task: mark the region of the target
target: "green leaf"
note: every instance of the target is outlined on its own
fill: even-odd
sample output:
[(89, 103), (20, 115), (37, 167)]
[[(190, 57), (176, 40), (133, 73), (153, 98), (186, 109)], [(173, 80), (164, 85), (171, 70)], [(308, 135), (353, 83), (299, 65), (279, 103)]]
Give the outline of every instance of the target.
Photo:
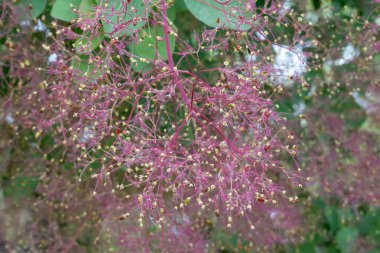
[(379, 234), (380, 228), (380, 209), (378, 208), (376, 209), (371, 211), (364, 216), (361, 220), (358, 227), (361, 235), (366, 236), (372, 237), (375, 241), (380, 241), (380, 232)]
[(367, 118), (366, 120), (361, 126), (359, 130), (362, 131), (368, 132), (372, 134), (376, 135), (380, 137), (380, 128), (371, 118)]
[(169, 8), (167, 12), (168, 18), (171, 22), (175, 22), (174, 21), (176, 17), (176, 8), (172, 7), (170, 8)]
[[(330, 109), (332, 112), (339, 113), (343, 118), (346, 124), (346, 127), (351, 130), (357, 130), (362, 126), (366, 119), (366, 114), (363, 108), (359, 105), (358, 104), (353, 97), (354, 96), (343, 96), (340, 98), (334, 99), (332, 105)], [(346, 91), (342, 90), (341, 93), (345, 92)]]
[[(130, 52), (144, 59), (148, 60), (152, 60), (156, 59), (156, 53), (164, 60), (168, 60), (168, 56), (164, 36), (164, 32), (162, 27), (155, 27), (148, 29), (144, 29), (140, 31), (140, 38), (143, 38), (143, 40), (137, 44), (130, 45)], [(171, 51), (173, 52), (175, 45), (175, 39), (174, 35), (170, 34), (169, 36), (170, 46)], [(136, 71), (141, 71), (141, 66), (137, 66), (142, 63), (138, 60), (137, 64), (133, 64), (132, 66)], [(145, 68), (147, 64), (145, 64), (142, 61), (143, 68)]]
[(365, 252), (368, 253), (379, 253), (380, 251), (380, 247), (378, 247), (378, 248), (367, 251)]
[(331, 206), (326, 206), (325, 211), (324, 209), (324, 214), (329, 226), (332, 231), (337, 231), (339, 228), (339, 218), (338, 213), (335, 207)]
[(134, 0), (130, 3), (128, 3), (126, 11), (124, 8), (123, 2), (119, 0), (110, 0), (108, 4), (107, 12), (105, 15), (107, 21), (103, 21), (103, 27), (107, 37), (111, 37), (111, 34), (114, 33), (113, 36), (120, 36), (129, 35), (146, 24), (149, 14), (150, 7), (146, 6), (143, 0)]
[(231, 245), (235, 248), (237, 248), (239, 239), (238, 234), (237, 235), (236, 233), (232, 235), (230, 239), (230, 241)]
[(97, 5), (97, 2), (94, 0), (82, 0), (79, 6), (79, 15), (82, 16), (90, 16), (92, 17), (94, 13), (94, 9)]
[(321, 0), (314, 0), (312, 1), (314, 9), (317, 10), (321, 7)]
[(354, 213), (348, 208), (340, 208), (338, 211), (338, 213), (340, 224), (344, 225), (345, 224), (354, 221), (355, 217)]
[(349, 227), (345, 227), (338, 231), (338, 232), (336, 235), (336, 239), (338, 248), (343, 252), (345, 253), (348, 252), (353, 252), (353, 247), (356, 240), (358, 236), (358, 232), (355, 228)]
[[(162, 27), (157, 27), (149, 29), (145, 29), (140, 32), (140, 36), (142, 36), (143, 40), (137, 44), (131, 45), (131, 53), (146, 59), (152, 60), (156, 58), (156, 51), (160, 55), (163, 60), (167, 60), (168, 56), (164, 36), (164, 32)], [(169, 35), (170, 48), (173, 52), (175, 45), (175, 38), (173, 35)]]
[(81, 5), (81, 0), (56, 0), (53, 5), (51, 12), (51, 16), (54, 18), (65, 21), (69, 22), (74, 19), (78, 18), (77, 14), (72, 11), (75, 9), (79, 9), (80, 3)]
[(102, 74), (101, 70), (97, 67), (96, 67), (94, 63), (90, 63), (87, 56), (82, 55), (81, 57), (77, 57), (72, 60), (71, 65), (75, 70), (79, 71), (79, 74), (82, 75), (89, 76), (95, 80), (95, 79), (99, 78)]
[(99, 34), (99, 36), (94, 36), (94, 34), (92, 34), (86, 33), (77, 39), (74, 45), (75, 48), (77, 53), (86, 53), (90, 52), (98, 47), (104, 39), (104, 34), (102, 33)]
[(303, 243), (303, 244), (299, 246), (299, 252), (302, 253), (315, 253), (317, 252), (315, 248), (316, 248), (314, 244), (311, 242), (307, 242)]
[[(74, 46), (78, 54), (87, 53), (88, 53), (97, 48), (104, 39), (104, 34), (103, 32), (95, 33), (89, 32), (85, 32), (84, 34), (75, 41)], [(79, 15), (80, 17), (84, 17), (93, 18), (94, 16), (94, 9), (97, 5), (97, 2), (94, 0), (82, 0), (79, 7)]]
[(29, 7), (33, 8), (31, 9), (32, 13), (32, 16), (35, 18), (42, 14), (45, 9), (47, 2), (47, 0), (23, 0), (21, 3), (28, 9)]
[(233, 0), (226, 5), (220, 4), (213, 0), (184, 0), (185, 3), (189, 11), (199, 20), (205, 24), (213, 28), (218, 27), (224, 26), (230, 29), (235, 29), (248, 30), (251, 26), (247, 24), (240, 25), (239, 16), (244, 16), (247, 20), (253, 14), (249, 12), (242, 13), (238, 13), (234, 10), (241, 9), (245, 10), (244, 4), (237, 1), (238, 0)]
[(11, 181), (9, 185), (4, 188), (4, 194), (6, 197), (17, 198), (27, 197), (32, 196), (39, 182), (40, 181), (36, 178), (29, 177), (23, 176), (18, 176), (12, 181)]
[(136, 62), (132, 63), (132, 67), (135, 71), (139, 72), (144, 73), (150, 70), (151, 68), (152, 70), (152, 65), (148, 62), (144, 62), (139, 59), (136, 59)]
[(177, 12), (187, 11), (187, 8), (185, 3), (184, 0), (176, 0), (174, 5), (174, 9), (175, 8)]

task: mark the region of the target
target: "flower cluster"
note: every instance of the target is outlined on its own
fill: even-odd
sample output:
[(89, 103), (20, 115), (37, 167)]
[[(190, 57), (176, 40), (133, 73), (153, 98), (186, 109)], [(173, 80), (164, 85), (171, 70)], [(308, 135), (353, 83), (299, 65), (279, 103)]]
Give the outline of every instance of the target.
[[(55, 142), (62, 147), (75, 161), (75, 166), (80, 172), (79, 181), (86, 177), (96, 180), (93, 196), (107, 189), (126, 199), (126, 209), (153, 216), (159, 221), (166, 209), (195, 205), (202, 209), (216, 210), (228, 217), (250, 213), (256, 204), (277, 203), (277, 195), (283, 195), (291, 200), (297, 199), (285, 190), (286, 181), (298, 185), (300, 169), (295, 158), (299, 153), (293, 142), (294, 134), (287, 131), (283, 118), (279, 117), (263, 85), (281, 75), (280, 70), (264, 59), (259, 63), (242, 57), (261, 57), (270, 46), (258, 47), (255, 41), (263, 40), (263, 44), (273, 44), (267, 31), (264, 40), (254, 30), (246, 31), (250, 26), (263, 30), (271, 25), (266, 15), (270, 12), (273, 18), (288, 25), (283, 13), (287, 11), (279, 2), (262, 9), (260, 15), (250, 16), (254, 3), (239, 3), (237, 7), (224, 4), (218, 4), (225, 12), (214, 29), (204, 31), (197, 29), (193, 34), (194, 41), (190, 43), (176, 28), (169, 15), (167, 2), (136, 2), (124, 1), (119, 5), (106, 1), (96, 6), (89, 5), (87, 9), (72, 9), (79, 17), (70, 26), (61, 27), (53, 20), (51, 33), (41, 48), (55, 58), (39, 69), (48, 78), (35, 85), (29, 84), (18, 100), (26, 107), (24, 125), (30, 121), (37, 138), (49, 131), (54, 133)], [(206, 54), (213, 56), (212, 65), (200, 60), (199, 56)], [(280, 162), (282, 155), (292, 158), (293, 162), (287, 165)], [(20, 114), (18, 105), (10, 104), (15, 114)], [(72, 51), (64, 45), (74, 41)], [(123, 18), (124, 13), (131, 13), (131, 19)], [(227, 23), (229, 19), (236, 19), (236, 23)], [(288, 180), (278, 180), (281, 174)]]

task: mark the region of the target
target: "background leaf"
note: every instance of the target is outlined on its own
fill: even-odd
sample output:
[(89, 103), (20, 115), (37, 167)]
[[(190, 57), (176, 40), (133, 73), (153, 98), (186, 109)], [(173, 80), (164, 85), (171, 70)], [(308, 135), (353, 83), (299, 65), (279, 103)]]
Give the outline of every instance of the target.
[(4, 189), (4, 194), (6, 197), (19, 198), (24, 197), (28, 197), (32, 196), (34, 191), (38, 184), (39, 180), (36, 178), (29, 177), (23, 176), (18, 176), (7, 186)]
[(78, 9), (81, 3), (81, 0), (56, 0), (53, 5), (51, 12), (51, 16), (54, 18), (65, 21), (69, 22), (73, 19), (79, 18), (77, 14), (73, 12), (74, 9)]
[(32, 15), (35, 18), (42, 14), (45, 9), (47, 2), (47, 0), (25, 0), (21, 2), (25, 7), (25, 8), (29, 9), (29, 7), (31, 7)]
[(349, 227), (345, 227), (338, 231), (336, 238), (338, 248), (343, 252), (354, 252), (353, 246), (358, 236), (358, 232), (355, 228)]
[(326, 206), (325, 211), (324, 209), (324, 214), (331, 231), (337, 231), (339, 228), (339, 218), (338, 213), (335, 207), (333, 206)]
[(80, 74), (87, 75), (93, 78), (94, 80), (102, 75), (101, 71), (99, 68), (95, 68), (95, 63), (89, 63), (88, 58), (87, 56), (83, 55), (79, 56), (81, 57), (77, 57), (72, 60), (71, 65), (72, 67), (78, 71), (83, 72), (78, 74)]
[(79, 11), (81, 16), (90, 15), (92, 17), (94, 12), (94, 8), (97, 6), (97, 2), (94, 0), (81, 0), (81, 2), (79, 6)]
[[(140, 33), (140, 38), (142, 35), (143, 40), (136, 44), (130, 45), (131, 53), (132, 53), (142, 58), (149, 60), (154, 60), (156, 57), (156, 53), (164, 60), (168, 59), (165, 40), (164, 39), (164, 32), (162, 27), (155, 27), (148, 29), (143, 29)], [(171, 51), (173, 52), (175, 47), (175, 39), (174, 35), (170, 34), (169, 36), (170, 44)], [(141, 71), (149, 63), (145, 63), (138, 60), (138, 64), (142, 64), (142, 66), (136, 66), (136, 64), (133, 64), (135, 70)]]
[(238, 7), (235, 9), (245, 9), (244, 5), (236, 0), (231, 1), (229, 4), (225, 5), (220, 4), (213, 0), (184, 0), (185, 3), (189, 11), (199, 20), (210, 27), (214, 27), (225, 26), (226, 28), (235, 29), (248, 30), (252, 26), (245, 24), (239, 26), (239, 21), (238, 17), (241, 16), (247, 18), (253, 14), (249, 13), (234, 13), (235, 7)]
[[(149, 13), (149, 8), (147, 8), (143, 0), (134, 0), (127, 5), (127, 10), (124, 10), (123, 2), (119, 0), (110, 0), (108, 4), (108, 11), (105, 15), (109, 21), (103, 21), (103, 26), (106, 33), (105, 37), (111, 37), (112, 32), (114, 36), (120, 36), (129, 35), (146, 24)], [(119, 14), (110, 14), (115, 12)], [(134, 8), (137, 11), (133, 11)], [(133, 21), (135, 18), (135, 22)]]
[(74, 44), (74, 46), (76, 50), (77, 53), (85, 53), (90, 52), (95, 49), (100, 45), (104, 38), (104, 34), (100, 32), (99, 36), (93, 36), (92, 38), (88, 37), (91, 35), (87, 34), (83, 35), (83, 36), (78, 38)]

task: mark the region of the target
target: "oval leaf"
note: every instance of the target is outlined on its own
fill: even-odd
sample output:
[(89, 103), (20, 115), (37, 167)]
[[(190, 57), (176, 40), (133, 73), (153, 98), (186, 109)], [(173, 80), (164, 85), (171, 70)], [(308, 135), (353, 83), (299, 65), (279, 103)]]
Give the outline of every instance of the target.
[(90, 63), (88, 59), (89, 57), (85, 55), (81, 55), (80, 57), (75, 57), (71, 62), (71, 64), (72, 68), (76, 70), (78, 75), (80, 76), (84, 75), (85, 76), (89, 76), (91, 80), (95, 80), (101, 76), (102, 74), (103, 69), (101, 69), (94, 64), (96, 63)]
[(84, 54), (82, 53), (86, 54), (97, 48), (100, 45), (104, 38), (104, 34), (103, 33), (97, 34), (89, 34), (87, 33), (78, 38), (74, 44), (74, 46), (76, 50), (77, 53)]
[(205, 24), (213, 28), (218, 27), (225, 27), (231, 29), (248, 30), (251, 26), (247, 24), (241, 24), (239, 17), (242, 17), (243, 19), (247, 19), (253, 15), (247, 12), (243, 13), (240, 13), (236, 10), (245, 10), (244, 4), (237, 0), (233, 0), (225, 5), (219, 3), (214, 0), (184, 0), (185, 3), (190, 12), (199, 20)]
[[(168, 56), (166, 47), (166, 43), (164, 37), (164, 32), (162, 27), (155, 27), (148, 29), (144, 29), (140, 31), (140, 38), (144, 38), (138, 44), (134, 44), (130, 45), (130, 52), (135, 55), (147, 60), (155, 60), (158, 54), (163, 60), (167, 60)], [(171, 51), (173, 51), (175, 47), (175, 39), (174, 35), (170, 34), (169, 37)], [(137, 64), (132, 65), (135, 70), (141, 71), (141, 68), (137, 68), (133, 65), (137, 65), (143, 63), (145, 69), (146, 64), (140, 60), (137, 60)]]
[(35, 18), (42, 14), (45, 9), (47, 2), (47, 0), (25, 0), (21, 2), (24, 6), (25, 8), (30, 9), (31, 9), (32, 15)]
[(124, 0), (110, 0), (107, 7), (107, 11), (105, 14), (106, 19), (102, 21), (104, 29), (107, 37), (116, 36), (120, 36), (129, 35), (139, 28), (143, 27), (146, 23), (148, 19), (150, 7), (146, 6), (143, 0), (134, 0), (129, 3)]
[(354, 252), (354, 244), (358, 236), (358, 231), (354, 228), (348, 227), (347, 227), (340, 229), (336, 236), (336, 239), (338, 247), (341, 251), (345, 253)]
[(53, 5), (51, 12), (51, 16), (54, 18), (65, 21), (69, 22), (74, 19), (78, 18), (77, 14), (72, 11), (75, 9), (79, 9), (81, 2), (81, 0), (56, 0)]

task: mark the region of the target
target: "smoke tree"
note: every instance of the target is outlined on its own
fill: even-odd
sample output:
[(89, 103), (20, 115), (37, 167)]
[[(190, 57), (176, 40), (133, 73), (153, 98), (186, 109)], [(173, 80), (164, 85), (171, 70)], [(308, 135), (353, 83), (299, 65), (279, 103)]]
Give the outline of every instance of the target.
[[(368, 1), (358, 6), (333, 1), (227, 0), (101, 0), (1, 1), (0, 39), (1, 43), (1, 123), (4, 128), (1, 145), (6, 185), (4, 192), (19, 205), (18, 199), (27, 199), (26, 205), (33, 204), (27, 216), (37, 216), (37, 221), (17, 224), (16, 219), (4, 220), (10, 232), (4, 234), (7, 250), (39, 252), (93, 252), (99, 244), (101, 251), (174, 252), (199, 252), (268, 250), (309, 240), (306, 234), (315, 220), (304, 214), (315, 197), (328, 201), (336, 197), (356, 212), (362, 203), (378, 206), (379, 196), (376, 190), (379, 152), (377, 124), (378, 88), (379, 14), (377, 1)], [(349, 241), (355, 241), (359, 232), (343, 226), (336, 234), (338, 248), (345, 253)], [(36, 232), (17, 241), (17, 227), (27, 227)], [(29, 192), (18, 191), (17, 183), (29, 188)]]

